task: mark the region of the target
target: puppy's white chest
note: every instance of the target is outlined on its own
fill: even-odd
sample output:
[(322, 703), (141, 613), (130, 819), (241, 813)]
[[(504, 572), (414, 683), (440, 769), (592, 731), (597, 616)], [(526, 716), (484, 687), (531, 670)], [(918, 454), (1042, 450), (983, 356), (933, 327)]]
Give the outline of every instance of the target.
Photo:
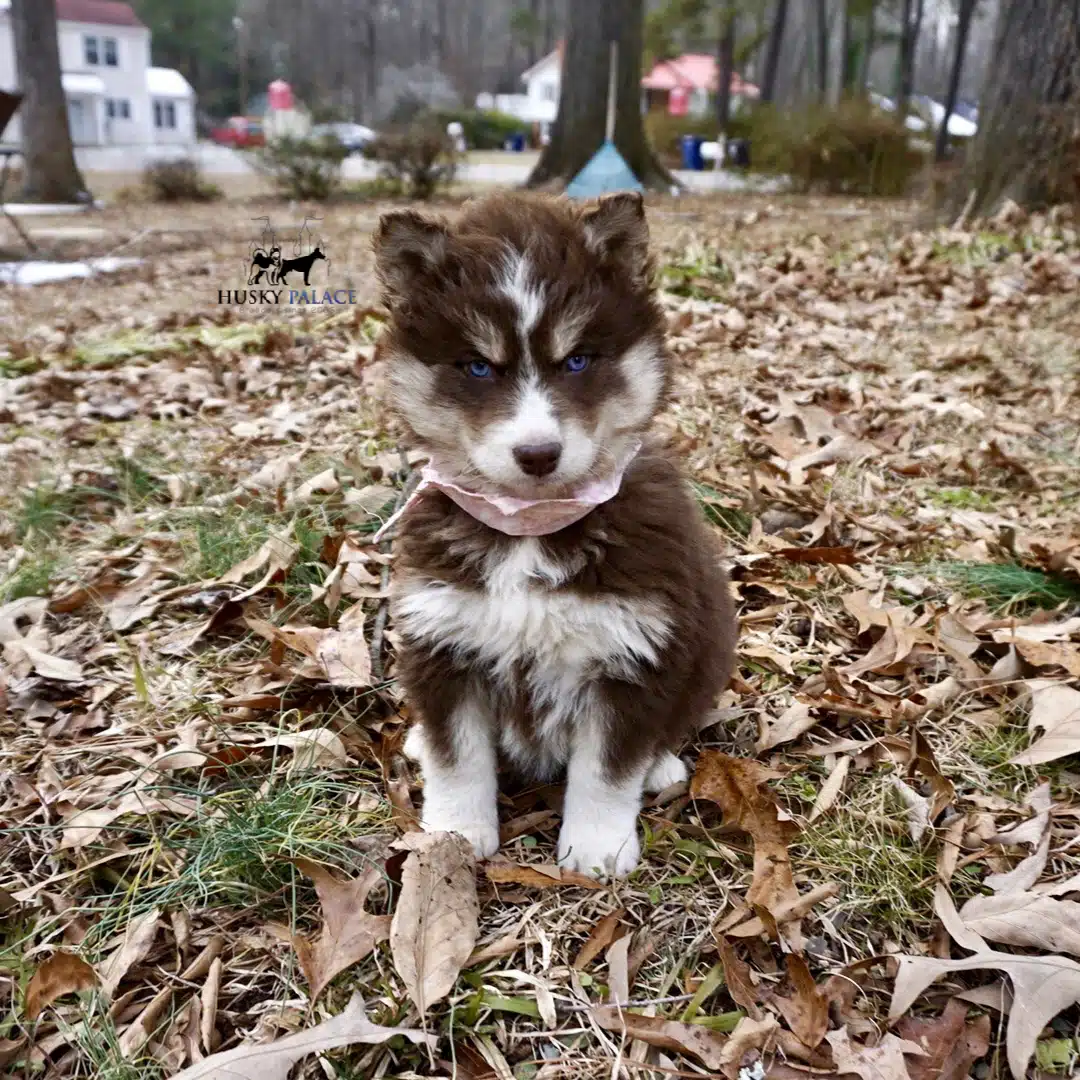
[(646, 596), (630, 600), (605, 595), (587, 596), (560, 587), (566, 572), (545, 558), (537, 540), (523, 537), (498, 559), (490, 557), (485, 565), (484, 589), (464, 588), (440, 582), (427, 582), (406, 588), (395, 603), (395, 617), (399, 630), (431, 647), (479, 660), (495, 679), (510, 679), (524, 662), (534, 705), (544, 708), (554, 705), (553, 697), (563, 697), (588, 679), (610, 674), (628, 678), (643, 664), (653, 664), (669, 635), (670, 620), (662, 604)]

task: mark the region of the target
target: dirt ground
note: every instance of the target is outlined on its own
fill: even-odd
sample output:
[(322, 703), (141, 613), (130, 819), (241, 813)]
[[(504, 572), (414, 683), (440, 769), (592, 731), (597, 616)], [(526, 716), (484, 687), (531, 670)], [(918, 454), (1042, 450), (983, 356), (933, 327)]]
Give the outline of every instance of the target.
[[(370, 236), (386, 203), (295, 208), (254, 196), (199, 206), (119, 205), (98, 213), (30, 223), (52, 258), (141, 257), (138, 267), (32, 289), (0, 285), (0, 646), (0, 1073), (147, 1080), (176, 1076), (508, 1078), (726, 1076), (731, 1080), (859, 1074), (867, 1080), (1070, 1075), (1080, 1052), (1080, 544), (1080, 236), (1071, 214), (1005, 214), (961, 229), (928, 229), (911, 203), (786, 197), (656, 200), (649, 207), (677, 386), (658, 429), (676, 448), (727, 557), (741, 625), (738, 673), (691, 748), (695, 777), (645, 807), (643, 864), (627, 881), (596, 886), (553, 867), (559, 789), (505, 789), (500, 856), (476, 869), (446, 837), (426, 845), (414, 828), (422, 791), (399, 750), (408, 715), (394, 682), (394, 630), (385, 613), (394, 547), (370, 538), (398, 504), (416, 461), (385, 408)], [(329, 260), (318, 280), (356, 303), (284, 306), (219, 303), (219, 292), (242, 289), (267, 219), (288, 243), (304, 221)]]

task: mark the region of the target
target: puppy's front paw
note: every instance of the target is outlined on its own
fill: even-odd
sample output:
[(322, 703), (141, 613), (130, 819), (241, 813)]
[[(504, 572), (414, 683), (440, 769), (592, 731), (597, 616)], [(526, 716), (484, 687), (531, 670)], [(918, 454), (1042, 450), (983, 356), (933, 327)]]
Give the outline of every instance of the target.
[(687, 780), (689, 774), (686, 764), (678, 757), (669, 751), (662, 751), (648, 772), (644, 781), (644, 790), (649, 793), (654, 794), (660, 793), (669, 787)]
[(576, 823), (572, 820), (564, 822), (560, 835), (557, 852), (559, 864), (569, 869), (595, 877), (625, 877), (636, 868), (640, 854), (640, 845), (635, 825), (628, 830), (615, 823)]
[(430, 832), (452, 832), (463, 836), (472, 846), (477, 858), (483, 859), (494, 855), (500, 846), (498, 821), (494, 809), (491, 815), (467, 815), (454, 811), (458, 808), (442, 808), (424, 805), (421, 823), (424, 830)]

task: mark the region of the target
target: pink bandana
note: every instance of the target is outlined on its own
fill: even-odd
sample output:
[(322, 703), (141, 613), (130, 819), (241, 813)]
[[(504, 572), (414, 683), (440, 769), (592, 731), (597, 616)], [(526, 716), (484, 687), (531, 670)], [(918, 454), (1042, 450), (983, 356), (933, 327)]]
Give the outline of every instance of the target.
[(432, 462), (422, 469), (420, 483), (401, 509), (385, 522), (372, 539), (377, 543), (425, 489), (434, 488), (443, 492), (462, 509), (477, 520), (507, 535), (514, 536), (539, 536), (552, 534), (580, 520), (598, 506), (609, 501), (619, 493), (625, 470), (641, 448), (638, 442), (631, 446), (611, 475), (601, 479), (590, 479), (569, 498), (528, 500), (509, 496), (488, 495), (469, 491), (444, 477)]

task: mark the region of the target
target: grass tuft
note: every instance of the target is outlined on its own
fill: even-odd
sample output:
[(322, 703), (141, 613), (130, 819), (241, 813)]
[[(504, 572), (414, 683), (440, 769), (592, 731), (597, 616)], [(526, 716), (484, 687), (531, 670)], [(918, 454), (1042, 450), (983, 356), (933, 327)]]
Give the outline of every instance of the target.
[(941, 578), (970, 595), (984, 598), (992, 605), (1005, 609), (1014, 609), (1033, 606), (1051, 608), (1064, 604), (1080, 603), (1080, 587), (1066, 580), (1014, 563), (946, 562), (932, 563), (929, 569)]

